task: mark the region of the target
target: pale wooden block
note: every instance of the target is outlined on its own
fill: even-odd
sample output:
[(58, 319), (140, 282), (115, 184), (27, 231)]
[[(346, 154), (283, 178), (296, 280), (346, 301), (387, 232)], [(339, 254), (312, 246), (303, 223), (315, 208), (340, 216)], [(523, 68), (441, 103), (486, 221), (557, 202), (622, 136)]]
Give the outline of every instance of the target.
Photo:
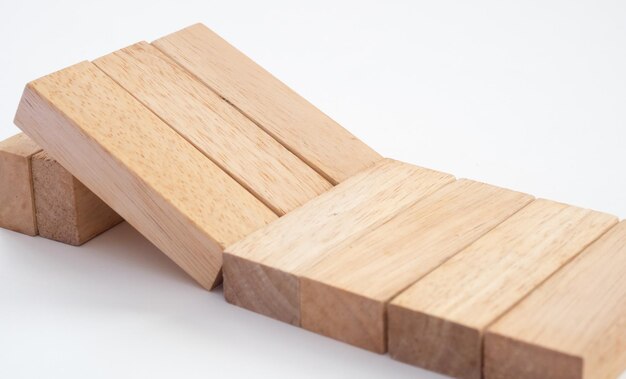
[(517, 305), (488, 329), (485, 338), (484, 374), (486, 379), (502, 379), (507, 378), (530, 379), (540, 378), (555, 379), (614, 379), (626, 368), (626, 221), (622, 221)]
[(482, 337), (486, 328), (530, 292), (582, 251), (587, 246), (617, 223), (617, 217), (546, 200), (536, 200), (397, 296), (388, 306), (388, 340), (390, 356), (396, 359), (457, 378), (480, 379), (482, 372)]
[(153, 113), (91, 63), (84, 62), (29, 83), (26, 88), (16, 116), (16, 124), (53, 156), (71, 173), (203, 286), (209, 289), (219, 283), (223, 248), (276, 219), (275, 214)]
[(387, 222), (377, 227), (365, 229), (327, 251), (325, 258), (301, 271), (300, 290), (301, 323), (304, 328), (381, 354), (386, 351), (386, 305), (393, 297), (521, 209), (534, 198), (529, 195), (465, 179), (448, 185), (431, 195), (403, 210)]
[(96, 60), (95, 64), (157, 115), (260, 200), (279, 215), (285, 214), (332, 187), (330, 183), (236, 109), (153, 46), (146, 43), (139, 43)]
[(398, 212), (454, 180), (450, 175), (391, 160), (382, 160), (370, 168), (358, 174), (262, 229), (254, 233), (227, 249), (224, 256), (224, 293), (227, 301), (265, 315), (296, 325), (300, 324), (299, 286), (298, 277), (302, 270), (321, 259), (330, 248), (360, 231), (387, 221)]
[(381, 159), (381, 156), (264, 69), (203, 25), (197, 24), (155, 41), (153, 45), (160, 49), (236, 107), (268, 133), (334, 184), (346, 179)]
[(121, 217), (81, 183), (44, 151), (42, 151), (32, 156), (32, 165), (33, 187), (35, 198), (36, 217), (39, 236), (72, 245), (81, 245), (96, 236), (106, 231), (123, 221)]
[(0, 227), (33, 236), (37, 235), (37, 228), (35, 216), (34, 200), (32, 188), (31, 157), (42, 149), (24, 134), (21, 133), (0, 142)]

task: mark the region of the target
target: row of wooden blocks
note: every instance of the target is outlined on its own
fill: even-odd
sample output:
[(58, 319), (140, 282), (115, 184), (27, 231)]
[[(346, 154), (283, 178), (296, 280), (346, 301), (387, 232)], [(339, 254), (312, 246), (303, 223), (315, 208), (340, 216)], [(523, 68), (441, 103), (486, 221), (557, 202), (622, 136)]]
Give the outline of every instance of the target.
[(90, 62), (80, 63), (27, 84), (16, 118), (16, 124), (75, 177), (207, 289), (220, 284), (223, 272), (225, 297), (229, 302), (303, 328), (414, 364), (460, 378), (613, 378), (626, 367), (626, 242), (626, 223), (613, 216), (533, 197), (529, 195), (384, 158), (203, 25), (195, 25), (150, 43), (141, 42)]

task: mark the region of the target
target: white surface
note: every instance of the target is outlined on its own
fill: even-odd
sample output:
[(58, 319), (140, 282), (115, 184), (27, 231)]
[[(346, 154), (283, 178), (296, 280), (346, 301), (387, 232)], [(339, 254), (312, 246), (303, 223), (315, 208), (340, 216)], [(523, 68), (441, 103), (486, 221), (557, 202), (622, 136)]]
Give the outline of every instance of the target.
[[(95, 58), (140, 40), (151, 40), (198, 21), (208, 25), (384, 155), (552, 199), (626, 216), (626, 159), (626, 3), (622, 1), (443, 1), (411, 2), (317, 1), (305, 6), (292, 1), (276, 2), (198, 1), (194, 2), (128, 1), (40, 3), (0, 0), (0, 135), (2, 139), (18, 132), (11, 122), (25, 82), (82, 60)], [(0, 230), (0, 378), (205, 378), (219, 375), (226, 378), (269, 377), (437, 378), (441, 377), (227, 305), (219, 292), (204, 292), (125, 223), (79, 249)]]

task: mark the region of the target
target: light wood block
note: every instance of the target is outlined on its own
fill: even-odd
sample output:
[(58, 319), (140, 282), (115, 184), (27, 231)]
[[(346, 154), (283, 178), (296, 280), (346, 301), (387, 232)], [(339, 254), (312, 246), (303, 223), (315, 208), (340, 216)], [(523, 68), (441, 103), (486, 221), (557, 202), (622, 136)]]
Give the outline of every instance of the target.
[(623, 221), (598, 240), (490, 327), (485, 336), (485, 351), (484, 374), (486, 379), (514, 378), (523, 379), (539, 378), (554, 379), (614, 379), (626, 368), (626, 222)]
[(106, 231), (123, 221), (123, 219), (50, 156), (47, 152), (42, 151), (32, 156), (32, 172), (37, 224), (39, 235), (46, 238), (73, 245), (81, 245), (96, 236)]
[(333, 187), (330, 183), (232, 106), (157, 49), (146, 43), (139, 43), (96, 60), (95, 64), (157, 115), (260, 200), (279, 215), (283, 215)]
[(386, 352), (386, 305), (393, 297), (518, 211), (532, 200), (532, 196), (469, 180), (460, 180), (445, 187), (402, 211), (384, 224), (358, 233), (327, 251), (325, 258), (302, 271), (300, 285), (301, 325), (306, 329), (370, 350), (381, 353)]
[(147, 108), (91, 63), (84, 62), (29, 83), (26, 87), (16, 117), (16, 124), (56, 159), (71, 173), (203, 286), (209, 289), (219, 283), (223, 248), (276, 219), (275, 214)]
[(536, 200), (397, 296), (388, 306), (388, 325), (389, 352), (393, 358), (457, 378), (480, 379), (482, 372), (482, 336), (487, 327), (555, 272), (569, 262), (587, 246), (617, 223), (617, 217), (545, 200)]
[(224, 293), (227, 301), (265, 315), (296, 325), (300, 325), (299, 275), (305, 269), (323, 258), (332, 247), (360, 231), (386, 222), (398, 212), (454, 180), (453, 176), (391, 160), (382, 160), (374, 166), (358, 174), (262, 229), (254, 233), (227, 249), (224, 256)]
[(37, 228), (32, 187), (31, 162), (31, 157), (42, 149), (24, 134), (20, 133), (10, 138), (0, 142), (0, 227), (21, 233), (33, 236), (37, 235)]
[(165, 53), (236, 107), (282, 144), (334, 184), (341, 182), (381, 159), (380, 155), (355, 137), (330, 118), (246, 56), (203, 25), (197, 24), (155, 41), (154, 45)]

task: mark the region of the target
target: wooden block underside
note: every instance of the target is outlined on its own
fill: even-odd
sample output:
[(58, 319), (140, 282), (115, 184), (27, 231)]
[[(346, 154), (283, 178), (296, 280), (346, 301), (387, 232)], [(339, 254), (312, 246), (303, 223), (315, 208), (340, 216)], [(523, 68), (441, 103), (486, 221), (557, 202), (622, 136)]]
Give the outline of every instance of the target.
[(32, 157), (32, 171), (38, 230), (40, 236), (72, 245), (80, 245), (123, 221), (121, 217), (116, 213), (43, 150)]
[(512, 378), (527, 379), (540, 377), (558, 379), (572, 378), (587, 379), (613, 379), (626, 369), (626, 274), (626, 221), (622, 221), (522, 301), (488, 329), (485, 338), (485, 352), (484, 373), (486, 379), (497, 379)]
[(393, 358), (457, 378), (480, 379), (482, 374), (482, 336), (487, 326), (493, 322), (556, 271), (565, 265), (587, 246), (617, 223), (616, 217), (601, 213), (544, 200), (536, 200), (397, 296), (388, 307), (389, 352)]
[(223, 248), (276, 219), (273, 212), (120, 86), (91, 63), (84, 62), (29, 83), (26, 88), (16, 116), (16, 124), (56, 159), (71, 173), (180, 266), (204, 287), (211, 288), (219, 283)]
[(224, 293), (227, 301), (262, 314), (296, 325), (300, 325), (300, 312), (297, 277), (302, 269), (321, 259), (331, 247), (359, 231), (385, 222), (399, 211), (454, 180), (453, 176), (391, 160), (385, 159), (276, 221), (227, 249), (224, 259)]
[(381, 353), (386, 352), (386, 307), (388, 302), (401, 291), (434, 269), (452, 256), (518, 211), (532, 200), (532, 196), (468, 180), (459, 180), (446, 186), (398, 213), (386, 223), (363, 230), (329, 249), (324, 258), (302, 270), (300, 284), (301, 323), (304, 328), (366, 349)]
[(96, 60), (95, 64), (140, 101), (260, 200), (280, 216), (290, 211), (331, 188), (331, 184), (236, 109), (157, 49), (146, 43), (139, 43)]
[(157, 40), (153, 44), (247, 116), (264, 130), (332, 183), (336, 184), (343, 181), (380, 160), (381, 156), (307, 101), (205, 26), (197, 24)]
[(31, 157), (42, 149), (25, 135), (20, 133), (10, 138), (0, 142), (0, 227), (33, 236), (37, 235), (37, 228), (35, 216), (34, 200), (32, 188)]

